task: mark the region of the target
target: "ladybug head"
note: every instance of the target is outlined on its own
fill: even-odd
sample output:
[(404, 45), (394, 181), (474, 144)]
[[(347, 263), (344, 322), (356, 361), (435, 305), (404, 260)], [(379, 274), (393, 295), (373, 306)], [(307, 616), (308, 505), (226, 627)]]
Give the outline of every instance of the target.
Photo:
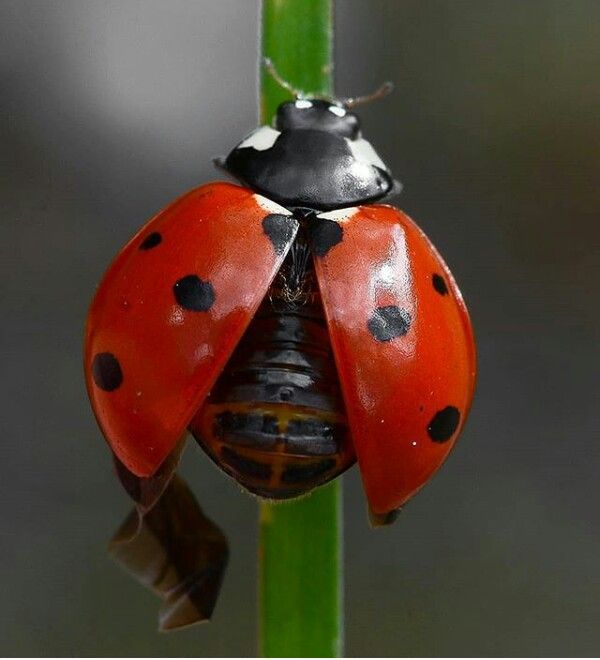
[(387, 83), (370, 96), (340, 101), (329, 99), (303, 97), (280, 78), (268, 61), (266, 67), (277, 81), (296, 96), (295, 100), (283, 102), (278, 108), (272, 126), (265, 125), (256, 129), (234, 148), (225, 161), (224, 166), (229, 173), (254, 190), (291, 209), (298, 207), (325, 210), (342, 208), (379, 199), (400, 189), (400, 185), (394, 181), (390, 172), (368, 141), (362, 138), (359, 118), (351, 111), (355, 106), (387, 95), (392, 87)]
[(356, 140), (360, 135), (360, 123), (358, 117), (340, 104), (321, 99), (299, 99), (283, 103), (279, 106), (275, 119), (275, 128), (280, 131), (301, 130), (307, 129), (332, 133), (341, 137)]

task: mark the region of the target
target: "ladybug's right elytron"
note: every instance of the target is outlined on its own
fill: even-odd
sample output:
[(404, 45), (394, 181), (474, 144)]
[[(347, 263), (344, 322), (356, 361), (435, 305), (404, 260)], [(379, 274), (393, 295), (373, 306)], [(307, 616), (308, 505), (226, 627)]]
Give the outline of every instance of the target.
[[(129, 520), (114, 546), (122, 561), (140, 575), (146, 569), (139, 560), (140, 529), (165, 544), (167, 516), (182, 517), (191, 498), (181, 481), (172, 479), (187, 428), (214, 462), (248, 491), (267, 499), (294, 498), (334, 478), (358, 460), (374, 525), (391, 523), (400, 507), (427, 481), (445, 459), (460, 433), (471, 403), (475, 379), (475, 350), (468, 313), (450, 271), (424, 233), (400, 210), (376, 202), (399, 190), (390, 172), (361, 133), (353, 102), (298, 97), (279, 106), (273, 127), (260, 126), (239, 144), (220, 165), (243, 185), (211, 183), (191, 191), (150, 220), (122, 250), (106, 274), (91, 307), (87, 328), (85, 362), (88, 389), (96, 417), (115, 455), (120, 478), (140, 507), (140, 517)], [(173, 583), (159, 589), (180, 595), (164, 626), (173, 627), (210, 615), (226, 559), (226, 540), (198, 509), (182, 527), (193, 524), (207, 549), (199, 571), (192, 548), (186, 551), (187, 563), (165, 552), (165, 561), (171, 562)], [(190, 574), (195, 577), (196, 612), (190, 610)]]

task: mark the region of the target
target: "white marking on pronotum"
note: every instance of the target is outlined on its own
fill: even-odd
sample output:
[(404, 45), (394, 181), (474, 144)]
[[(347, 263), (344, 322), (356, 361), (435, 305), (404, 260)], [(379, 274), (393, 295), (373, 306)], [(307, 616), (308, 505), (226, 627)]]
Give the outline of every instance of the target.
[(331, 220), (342, 223), (346, 222), (352, 218), (358, 211), (358, 207), (349, 207), (342, 209), (338, 209), (324, 213), (318, 214), (319, 218)]
[(264, 125), (255, 130), (238, 145), (236, 149), (247, 147), (251, 147), (259, 151), (262, 151), (271, 148), (281, 133), (269, 126)]
[(360, 162), (376, 166), (386, 171), (388, 169), (373, 148), (371, 144), (367, 140), (361, 139), (352, 140), (346, 139), (346, 141), (355, 159)]
[(330, 105), (328, 108), (329, 111), (335, 115), (339, 117), (343, 117), (347, 114), (345, 109), (342, 107), (335, 105)]
[(313, 105), (311, 101), (303, 99), (298, 99), (295, 103), (295, 107), (299, 109), (304, 109), (311, 108)]
[(281, 214), (289, 216), (293, 214), (290, 211), (271, 200), (265, 197), (258, 194), (253, 194), (254, 197), (257, 203), (261, 208), (269, 213)]

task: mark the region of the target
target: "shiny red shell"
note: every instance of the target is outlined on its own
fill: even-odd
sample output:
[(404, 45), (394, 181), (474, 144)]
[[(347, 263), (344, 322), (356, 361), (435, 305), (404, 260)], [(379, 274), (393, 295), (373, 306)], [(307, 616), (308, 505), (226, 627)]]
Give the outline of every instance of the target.
[(373, 205), (328, 214), (342, 229), (338, 242), (314, 261), (351, 430), (365, 489), (372, 511), (377, 514), (385, 514), (400, 507), (427, 481), (448, 455), (465, 421), (473, 395), (476, 364), (474, 341), (469, 317), (460, 292), (449, 270), (427, 237), (405, 214), (389, 206)]
[[(257, 309), (296, 235), (298, 223), (288, 211), (243, 187), (216, 182), (193, 190), (153, 218), (121, 251), (103, 279), (89, 312), (85, 353), (86, 380), (94, 412), (113, 451), (132, 473), (142, 477), (153, 474), (177, 443), (222, 370)], [(319, 215), (312, 241), (315, 266), (350, 428), (371, 510), (382, 516), (399, 507), (426, 482), (448, 455), (465, 422), (473, 393), (475, 374), (475, 351), (470, 321), (460, 293), (446, 265), (422, 231), (404, 214), (390, 206), (368, 205)]]
[(247, 189), (227, 183), (213, 183), (194, 189), (151, 219), (123, 249), (105, 274), (89, 311), (85, 348), (86, 383), (95, 414), (109, 445), (123, 464), (138, 477), (153, 474), (181, 437), (191, 419), (200, 406), (244, 332), (280, 266), (296, 232), (297, 223), (286, 210)]

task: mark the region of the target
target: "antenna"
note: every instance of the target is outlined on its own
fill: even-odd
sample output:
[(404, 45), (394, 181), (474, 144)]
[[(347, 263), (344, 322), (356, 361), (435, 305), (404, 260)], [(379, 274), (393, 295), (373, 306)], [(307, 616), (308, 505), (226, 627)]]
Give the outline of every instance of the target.
[(263, 66), (276, 83), (286, 90), (290, 92), (296, 99), (301, 98), (304, 96), (303, 92), (295, 88), (286, 80), (280, 75), (271, 59), (263, 56), (262, 61)]
[[(393, 91), (394, 85), (390, 80), (382, 84), (379, 88), (370, 94), (362, 96), (353, 97), (338, 101), (347, 109), (351, 109), (386, 97)], [(306, 98), (304, 92), (295, 88), (286, 80), (280, 75), (271, 59), (267, 57), (262, 57), (262, 64), (267, 72), (278, 85), (292, 94), (296, 99)], [(330, 97), (318, 97), (331, 101), (335, 101)]]
[(390, 81), (386, 81), (375, 91), (368, 95), (344, 99), (343, 104), (347, 109), (352, 109), (360, 105), (363, 105), (386, 97), (394, 90), (394, 84)]

